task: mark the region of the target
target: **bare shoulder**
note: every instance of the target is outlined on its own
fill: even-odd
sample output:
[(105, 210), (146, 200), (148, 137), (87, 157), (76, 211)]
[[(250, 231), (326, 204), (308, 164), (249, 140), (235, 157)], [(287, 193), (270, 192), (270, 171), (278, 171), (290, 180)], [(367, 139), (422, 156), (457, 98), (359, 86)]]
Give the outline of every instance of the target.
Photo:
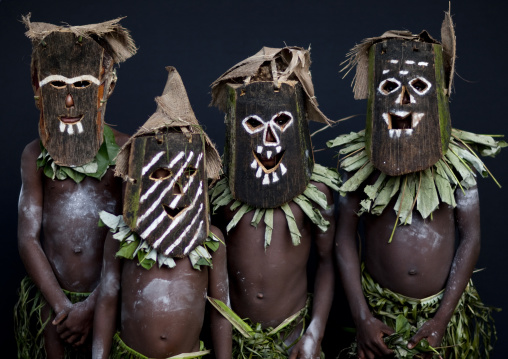
[(40, 143), (40, 139), (36, 139), (26, 145), (22, 153), (21, 160), (22, 164), (26, 162), (34, 160), (33, 161), (34, 164), (36, 160), (37, 159), (41, 152)]
[(312, 184), (317, 187), (318, 190), (325, 194), (328, 200), (328, 204), (333, 203), (333, 193), (332, 189), (325, 184), (320, 182), (311, 181)]
[(213, 225), (210, 225), (210, 232), (211, 232), (222, 241), (224, 241), (224, 237), (222, 231), (217, 227)]
[(118, 146), (122, 147), (128, 140), (129, 139), (129, 135), (128, 135), (113, 128), (112, 127), (113, 134), (114, 132), (116, 142)]

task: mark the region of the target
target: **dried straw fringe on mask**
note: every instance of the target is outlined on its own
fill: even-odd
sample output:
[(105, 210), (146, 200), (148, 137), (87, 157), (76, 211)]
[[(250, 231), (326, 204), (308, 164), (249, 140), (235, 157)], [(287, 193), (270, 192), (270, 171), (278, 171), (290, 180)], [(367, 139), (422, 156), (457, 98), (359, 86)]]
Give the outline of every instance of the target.
[(220, 157), (213, 143), (200, 126), (193, 111), (180, 75), (174, 67), (169, 66), (165, 68), (169, 73), (167, 82), (161, 97), (156, 97), (157, 109), (155, 113), (146, 121), (121, 149), (116, 159), (116, 165), (115, 174), (121, 177), (125, 180), (130, 180), (128, 176), (128, 165), (131, 145), (134, 138), (144, 135), (157, 133), (171, 127), (179, 127), (183, 133), (198, 134), (204, 135), (205, 143), (206, 169), (208, 178), (215, 179), (219, 177), (221, 166), (221, 162)]
[(118, 23), (124, 18), (119, 18), (108, 21), (102, 23), (79, 26), (71, 26), (66, 24), (61, 26), (46, 23), (30, 21), (31, 13), (29, 13), (25, 16), (22, 16), (22, 21), (25, 25), (27, 29), (26, 36), (32, 40), (32, 43), (37, 44), (50, 34), (54, 32), (73, 32), (77, 37), (81, 36), (85, 38), (97, 37), (105, 42), (103, 45), (113, 58), (115, 63), (121, 63), (134, 55), (137, 51), (135, 44), (128, 30)]
[(226, 112), (227, 108), (227, 84), (247, 84), (258, 81), (266, 81), (266, 79), (260, 80), (256, 78), (259, 74), (262, 67), (269, 67), (270, 71), (267, 77), (274, 83), (274, 87), (280, 88), (282, 82), (290, 82), (296, 80), (300, 82), (305, 92), (307, 109), (308, 120), (329, 124), (331, 121), (319, 110), (317, 101), (315, 97), (310, 71), (310, 52), (300, 47), (293, 47), (275, 48), (263, 47), (258, 53), (238, 63), (227, 71), (215, 81), (211, 84), (212, 90), (212, 100), (211, 105), (218, 107), (221, 111)]
[[(408, 31), (390, 30), (378, 37), (366, 38), (361, 43), (354, 46), (346, 55), (346, 60), (340, 64), (345, 66), (339, 72), (346, 71), (345, 76), (356, 67), (356, 73), (353, 79), (352, 83), (355, 99), (366, 99), (368, 96), (369, 51), (371, 46), (378, 42), (388, 39), (398, 38), (410, 41), (415, 41), (440, 44), (438, 40), (433, 39), (424, 29), (420, 34), (416, 35)], [(443, 49), (444, 64), (447, 82), (447, 89), (445, 89), (445, 94), (450, 97), (455, 69), (456, 49), (456, 41), (454, 25), (449, 11), (445, 13), (445, 17), (441, 29), (441, 42)]]

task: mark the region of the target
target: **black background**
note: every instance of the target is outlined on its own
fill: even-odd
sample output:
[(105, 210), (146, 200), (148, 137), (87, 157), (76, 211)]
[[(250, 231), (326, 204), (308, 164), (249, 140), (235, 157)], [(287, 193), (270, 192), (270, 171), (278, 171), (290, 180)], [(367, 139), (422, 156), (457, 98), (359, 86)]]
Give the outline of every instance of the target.
[[(17, 202), (20, 186), (19, 163), (21, 152), (26, 144), (37, 137), (38, 112), (34, 105), (29, 72), (31, 49), (30, 41), (24, 36), (24, 26), (19, 22), (21, 15), (32, 11), (32, 20), (57, 24), (63, 21), (73, 25), (101, 22), (120, 16), (129, 16), (121, 23), (130, 30), (139, 48), (139, 53), (123, 64), (118, 71), (119, 82), (108, 104), (106, 121), (121, 131), (131, 134), (155, 111), (154, 97), (160, 95), (167, 79), (166, 65), (175, 66), (181, 74), (197, 117), (222, 154), (224, 137), (223, 114), (207, 105), (210, 101), (210, 84), (232, 65), (258, 51), (262, 46), (281, 47), (285, 44), (312, 48), (312, 72), (316, 94), (323, 112), (333, 120), (354, 114), (361, 115), (313, 137), (314, 150), (324, 149), (325, 141), (339, 134), (363, 128), (367, 101), (354, 101), (350, 86), (352, 75), (342, 81), (338, 71), (348, 49), (364, 38), (379, 35), (389, 29), (406, 29), (416, 33), (424, 29), (439, 39), (443, 13), (448, 7), (448, 1), (377, 0), (339, 1), (151, 1), (36, 1), (0, 0), (0, 110), (2, 214), (3, 235), (0, 257), (2, 281), (1, 296), (3, 313), (1, 341), (1, 357), (15, 358), (12, 324), (12, 308), (16, 299), (16, 289), (25, 272), (16, 250)], [(508, 53), (505, 43), (506, 5), (504, 1), (461, 1), (453, 2), (452, 12), (456, 26), (458, 59), (454, 93), (451, 99), (451, 118), (454, 127), (479, 133), (508, 133), (507, 112), (507, 79), (505, 65)], [(508, 190), (498, 188), (490, 178), (480, 181), (482, 237), (483, 245), (477, 267), (486, 269), (473, 277), (484, 302), (506, 309), (496, 315), (499, 340), (492, 358), (505, 358), (508, 350), (508, 321), (506, 263), (506, 211), (504, 207), (508, 202)], [(341, 329), (351, 324), (339, 282), (324, 344), (328, 358), (334, 358), (341, 347), (351, 336)], [(485, 161), (501, 184), (508, 188), (507, 154), (503, 153), (496, 158)], [(326, 150), (315, 153), (316, 161), (327, 166), (335, 165), (334, 152)], [(311, 124), (311, 133), (321, 127)]]

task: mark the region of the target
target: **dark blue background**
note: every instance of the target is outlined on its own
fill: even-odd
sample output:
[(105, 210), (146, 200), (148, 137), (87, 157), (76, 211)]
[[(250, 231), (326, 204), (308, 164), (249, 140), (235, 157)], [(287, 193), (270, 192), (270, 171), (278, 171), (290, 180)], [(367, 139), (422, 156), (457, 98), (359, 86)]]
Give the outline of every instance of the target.
[[(350, 86), (352, 75), (342, 81), (338, 71), (347, 51), (364, 38), (379, 35), (389, 29), (407, 29), (416, 33), (425, 29), (438, 39), (444, 10), (448, 9), (448, 1), (377, 0), (338, 1), (109, 1), (36, 1), (4, 0), (0, 3), (0, 131), (2, 162), (1, 170), (3, 240), (0, 255), (2, 281), (1, 296), (3, 312), (1, 357), (16, 357), (12, 329), (12, 308), (16, 299), (16, 289), (25, 272), (16, 250), (17, 202), (20, 186), (19, 163), (21, 152), (27, 143), (37, 137), (38, 112), (34, 105), (30, 79), (31, 43), (24, 35), (24, 26), (19, 22), (21, 15), (32, 11), (32, 21), (80, 25), (104, 21), (120, 16), (128, 16), (121, 23), (131, 31), (139, 50), (138, 54), (123, 64), (118, 71), (119, 82), (108, 104), (106, 121), (121, 131), (131, 134), (155, 111), (154, 97), (160, 95), (167, 78), (164, 66), (174, 65), (181, 74), (197, 117), (222, 154), (224, 137), (223, 114), (207, 105), (210, 101), (210, 84), (232, 65), (258, 51), (262, 46), (281, 47), (285, 44), (312, 48), (312, 72), (316, 94), (323, 112), (333, 120), (354, 114), (359, 116), (312, 137), (315, 150), (323, 149), (325, 141), (339, 134), (363, 128), (366, 101), (354, 101)], [(454, 127), (480, 133), (508, 133), (506, 96), (508, 84), (505, 65), (508, 53), (505, 43), (506, 5), (504, 1), (461, 1), (454, 2), (452, 10), (457, 27), (457, 74), (451, 104), (452, 123)], [(480, 182), (483, 247), (477, 267), (487, 269), (473, 276), (484, 302), (499, 307), (507, 306), (506, 298), (508, 281), (505, 274), (507, 246), (506, 230), (508, 194), (507, 189), (498, 189), (492, 180), (483, 178)], [(350, 337), (341, 327), (352, 325), (339, 283), (324, 343), (328, 358), (334, 358)], [(499, 340), (492, 358), (505, 358), (508, 350), (508, 309), (496, 315)], [(501, 184), (508, 188), (507, 153), (502, 153), (498, 158), (485, 161)], [(326, 150), (314, 154), (318, 163), (335, 166), (334, 152)], [(319, 126), (311, 124), (311, 132), (318, 130)]]

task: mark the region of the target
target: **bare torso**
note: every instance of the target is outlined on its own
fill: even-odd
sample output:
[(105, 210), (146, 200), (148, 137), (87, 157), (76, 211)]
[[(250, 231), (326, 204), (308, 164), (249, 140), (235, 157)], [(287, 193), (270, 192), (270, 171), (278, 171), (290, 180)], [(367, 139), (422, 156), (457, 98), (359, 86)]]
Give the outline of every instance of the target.
[(380, 285), (400, 294), (415, 298), (424, 298), (437, 293), (445, 287), (455, 252), (455, 231), (454, 210), (444, 203), (428, 218), (424, 220), (416, 210), (412, 211), (412, 225), (397, 226), (391, 243), (388, 242), (396, 220), (396, 214), (393, 209), (394, 205), (392, 200), (381, 216), (369, 215), (365, 216), (366, 239), (365, 244), (365, 255), (366, 267), (369, 273)]
[(76, 292), (91, 292), (97, 285), (100, 279), (100, 265), (102, 261), (104, 242), (108, 229), (98, 227), (98, 213), (103, 210), (113, 213), (121, 213), (121, 185), (118, 178), (114, 178), (111, 168), (100, 181), (88, 177), (78, 184), (70, 179), (56, 181), (43, 177), (43, 185), (44, 197), (42, 226), (43, 234), (42, 246), (55, 275), (62, 288), (68, 290)]
[(138, 265), (137, 260), (123, 260), (121, 291), (121, 338), (131, 348), (151, 358), (163, 358), (182, 353), (199, 351), (199, 336), (203, 324), (208, 284), (208, 267), (202, 266), (200, 271), (193, 269), (188, 258), (176, 259), (177, 266), (173, 268), (159, 268), (156, 263), (149, 271)]
[[(302, 236), (300, 245), (293, 246), (285, 215), (280, 208), (274, 210), (274, 226), (270, 247), (264, 248), (265, 225), (262, 219), (256, 229), (250, 224), (254, 211), (247, 213), (230, 233), (226, 237), (228, 269), (230, 284), (230, 293), (232, 308), (241, 318), (248, 318), (256, 323), (261, 323), (264, 328), (277, 326), (285, 319), (304, 307), (307, 299), (307, 275), (306, 270), (311, 244), (310, 221), (296, 204), (290, 203), (299, 230)], [(228, 205), (223, 208), (224, 223), (229, 223), (235, 213), (230, 211)]]

